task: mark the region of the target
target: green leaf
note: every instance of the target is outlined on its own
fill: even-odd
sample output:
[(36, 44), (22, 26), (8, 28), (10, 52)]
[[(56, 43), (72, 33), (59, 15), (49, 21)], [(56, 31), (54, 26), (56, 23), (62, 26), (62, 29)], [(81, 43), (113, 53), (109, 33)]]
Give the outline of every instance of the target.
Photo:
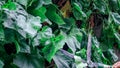
[(7, 18), (5, 19), (3, 24), (4, 26), (5, 27), (16, 30), (17, 31), (24, 37), (26, 37), (26, 33), (27, 34), (31, 37), (34, 37), (37, 33), (38, 29), (39, 31), (42, 25), (41, 24), (40, 17), (35, 17), (26, 13), (26, 12), (19, 4), (16, 11), (8, 11), (6, 10), (4, 11), (7, 16)]
[(105, 13), (106, 13), (107, 8), (106, 4), (104, 0), (95, 0), (94, 3), (94, 9), (98, 9), (100, 12)]
[(7, 3), (6, 3), (1, 7), (4, 8), (11, 10), (16, 10), (17, 7), (16, 6), (15, 2), (9, 2)]
[(46, 59), (50, 62), (53, 57), (58, 50), (62, 48), (65, 43), (65, 40), (63, 39), (65, 39), (63, 35), (60, 35), (54, 38), (52, 38), (50, 39), (51, 43), (45, 46), (42, 50)]
[(4, 30), (5, 36), (5, 40), (8, 42), (14, 42), (16, 34), (18, 35), (20, 35), (16, 32), (15, 34), (15, 31), (11, 29), (6, 29)]
[(57, 66), (57, 68), (76, 68), (76, 65), (74, 63), (74, 56), (66, 51), (62, 50), (61, 50), (57, 52), (53, 58), (54, 61)]
[(16, 57), (16, 59), (15, 57), (13, 63), (15, 64), (20, 68), (44, 68), (44, 62), (43, 57), (38, 54), (31, 54), (23, 53), (19, 53)]
[(76, 39), (80, 42), (81, 42), (83, 38), (83, 34), (82, 33), (78, 33), (77, 35), (76, 33)]
[(34, 37), (36, 34), (39, 29), (40, 31), (41, 26), (42, 27), (40, 19), (40, 17), (36, 17), (29, 15), (29, 17), (27, 23), (23, 24), (27, 26), (22, 28), (25, 30), (24, 31), (28, 33), (29, 35), (30, 33), (30, 36)]
[(20, 46), (17, 41), (14, 41), (16, 48), (17, 54), (20, 50)]
[(0, 28), (0, 41), (4, 41), (5, 37), (4, 32), (4, 30), (1, 23)]
[[(30, 53), (30, 46), (26, 44), (25, 40), (23, 40), (23, 38), (17, 31), (10, 29), (5, 29), (4, 31), (5, 35), (5, 39), (6, 43), (9, 43), (14, 42), (15, 44), (15, 46), (18, 54), (18, 52)], [(17, 42), (16, 40), (17, 38)]]
[(52, 4), (52, 0), (38, 0), (38, 2), (37, 0), (38, 4), (37, 8), (39, 8), (43, 6), (43, 5), (47, 5)]
[(120, 34), (116, 32), (114, 34), (118, 41), (120, 41)]
[(81, 19), (86, 18), (86, 14), (85, 14), (77, 3), (73, 3), (73, 11), (74, 17), (78, 20), (83, 20)]
[(85, 48), (81, 49), (81, 50), (76, 52), (76, 55), (80, 56), (81, 58), (86, 59), (87, 56), (86, 55), (87, 50)]
[(15, 1), (25, 6), (29, 5), (28, 4), (28, 0), (17, 0)]
[(32, 12), (33, 15), (41, 17), (41, 21), (43, 22), (47, 20), (47, 17), (45, 15), (46, 11), (47, 11), (45, 7), (41, 6), (43, 7), (37, 8), (39, 9), (34, 9)]
[(76, 37), (72, 36), (69, 36), (66, 41), (66, 43), (68, 46), (73, 52), (74, 54), (76, 52), (77, 48), (80, 49), (80, 44), (77, 40)]
[(0, 68), (3, 68), (4, 64), (0, 59)]
[(110, 52), (111, 56), (111, 58), (114, 60), (112, 61), (117, 61), (118, 59), (118, 57), (112, 49), (107, 50)]
[(50, 0), (42, 0), (43, 2), (42, 3), (46, 5), (51, 4), (53, 2)]
[(44, 54), (45, 59), (47, 59), (47, 61), (51, 62), (51, 61), (57, 50), (56, 49), (55, 45), (54, 44), (50, 44), (46, 46), (42, 49), (42, 50)]
[(20, 52), (25, 53), (31, 53), (30, 48), (30, 47), (26, 42), (25, 40), (19, 40), (20, 50)]
[(66, 37), (62, 34), (61, 34), (56, 37), (55, 38), (53, 41), (54, 41), (56, 46), (55, 46), (58, 51), (59, 49), (63, 48), (64, 43), (65, 45)]
[(46, 26), (44, 27), (43, 27), (41, 31), (40, 30), (34, 39), (32, 43), (34, 47), (35, 46), (39, 46), (39, 44), (42, 46), (46, 46), (47, 45), (51, 42), (50, 39), (50, 38), (54, 37), (54, 34), (52, 34), (52, 29), (50, 27)]
[(69, 29), (74, 26), (75, 26), (75, 19), (71, 17), (69, 18), (65, 18), (64, 20), (66, 24), (60, 26), (60, 27), (65, 29)]
[(120, 25), (120, 15), (117, 13), (111, 13), (113, 20), (115, 23), (116, 24)]
[(82, 68), (87, 67), (87, 63), (84, 63), (82, 58), (78, 56), (74, 56), (75, 60), (76, 68)]
[(112, 11), (116, 11), (115, 12), (119, 10), (119, 8), (118, 1), (120, 0), (109, 0), (109, 7)]
[[(110, 63), (110, 61), (109, 61), (111, 57), (110, 58), (105, 55), (109, 55), (104, 52), (110, 53), (107, 51), (109, 48), (107, 44), (107, 46), (102, 44), (102, 42), (100, 46), (100, 42), (96, 39), (98, 38), (93, 37), (92, 40), (93, 40), (92, 45), (92, 49), (94, 49), (93, 56), (92, 55), (93, 59), (92, 60), (96, 62), (102, 63), (100, 62), (102, 62), (106, 64), (106, 63)], [(105, 46), (106, 46), (106, 47), (105, 48)], [(104, 48), (104, 49), (103, 50), (103, 48)]]
[(107, 68), (112, 67), (112, 65), (108, 65), (100, 63), (98, 63), (98, 67), (101, 68), (102, 67)]
[(53, 22), (59, 25), (61, 25), (65, 24), (65, 23), (62, 18), (63, 17), (61, 17), (56, 13), (57, 11), (57, 7), (56, 9), (55, 5), (49, 5), (47, 8), (46, 16), (49, 18), (47, 19), (49, 19)]
[(16, 0), (16, 2), (24, 6), (26, 10), (28, 8), (26, 7), (32, 6), (32, 4), (36, 1), (38, 0), (24, 0), (26, 1), (22, 0)]

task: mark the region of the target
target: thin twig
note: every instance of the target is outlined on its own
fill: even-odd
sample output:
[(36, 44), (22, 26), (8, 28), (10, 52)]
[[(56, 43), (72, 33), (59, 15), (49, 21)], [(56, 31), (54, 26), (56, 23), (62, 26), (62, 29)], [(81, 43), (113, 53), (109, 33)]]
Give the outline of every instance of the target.
[(87, 50), (87, 63), (89, 64), (91, 61), (91, 33), (89, 33), (88, 37)]
[(87, 60), (88, 66), (94, 68), (92, 67), (97, 67), (99, 65), (97, 65), (93, 62), (92, 62), (91, 58), (91, 54), (92, 42), (91, 43), (92, 39), (91, 41), (92, 37), (91, 33), (89, 33), (88, 37), (87, 50)]

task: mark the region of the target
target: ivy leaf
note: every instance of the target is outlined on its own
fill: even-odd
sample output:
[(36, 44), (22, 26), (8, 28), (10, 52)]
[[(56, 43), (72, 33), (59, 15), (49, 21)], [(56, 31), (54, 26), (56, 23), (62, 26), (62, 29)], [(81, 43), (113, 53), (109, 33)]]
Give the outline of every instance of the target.
[(0, 68), (3, 68), (4, 64), (0, 59)]
[(44, 68), (44, 62), (43, 64), (44, 61), (42, 57), (43, 56), (41, 56), (38, 54), (31, 54), (23, 53), (19, 53), (16, 57), (15, 59), (14, 57), (13, 63), (15, 64), (20, 68)]
[(45, 59), (47, 59), (47, 61), (51, 62), (51, 61), (57, 50), (56, 49), (54, 44), (50, 44), (46, 46), (42, 49), (42, 50), (44, 54)]
[(43, 3), (46, 4), (44, 5), (49, 4), (53, 2), (50, 0), (43, 0)]
[(29, 5), (28, 4), (28, 0), (17, 0), (15, 1), (25, 6)]
[(117, 61), (118, 60), (118, 56), (116, 55), (112, 49), (109, 49), (108, 51), (111, 55), (111, 59), (112, 57), (113, 61)]
[(117, 13), (111, 13), (113, 20), (116, 24), (120, 25), (120, 15)]
[(33, 15), (38, 16), (41, 18), (41, 22), (45, 22), (45, 21), (49, 22), (45, 14), (47, 10), (46, 9), (46, 8), (42, 6), (42, 7), (34, 9), (32, 12)]
[(58, 68), (76, 68), (76, 65), (74, 63), (74, 56), (68, 52), (64, 50), (62, 50), (62, 49), (58, 51), (53, 58), (53, 60), (54, 60), (56, 65), (57, 65)]
[(39, 16), (43, 19), (40, 20), (44, 21), (47, 17), (45, 16), (46, 10), (46, 8), (42, 6), (43, 7), (41, 7), (37, 9), (33, 10), (33, 14), (37, 16)]
[(31, 37), (34, 37), (39, 29), (42, 27), (40, 19), (40, 17), (35, 17), (30, 15), (26, 24), (25, 23), (26, 27), (23, 28), (26, 33), (27, 31), (28, 35), (29, 33)]
[(59, 25), (61, 25), (65, 24), (65, 23), (62, 18), (63, 17), (61, 17), (56, 13), (57, 11), (57, 7), (56, 9), (55, 5), (49, 5), (47, 8), (46, 16), (49, 18), (47, 19), (49, 19), (53, 22)]
[(16, 10), (17, 6), (16, 8), (16, 3), (14, 2), (7, 2), (9, 3), (5, 3), (2, 7), (3, 8), (11, 10)]
[(43, 5), (47, 5), (52, 4), (52, 0), (41, 0), (37, 1), (38, 3), (37, 9), (38, 8), (39, 8), (43, 6)]
[(5, 38), (4, 31), (1, 23), (0, 28), (0, 40), (3, 41), (4, 41)]
[(25, 40), (19, 40), (20, 50), (20, 52), (25, 53), (30, 53), (31, 51), (30, 52), (30, 47), (26, 42)]
[(87, 63), (84, 63), (82, 58), (78, 56), (73, 57), (75, 58), (75, 60), (76, 68), (82, 68), (87, 67)]
[(86, 18), (86, 14), (82, 11), (81, 7), (76, 3), (74, 3), (73, 6), (73, 11), (74, 17), (78, 20), (83, 20), (81, 19)]
[(52, 34), (52, 29), (50, 27), (44, 26), (46, 27), (43, 27), (41, 31), (39, 31), (37, 35), (34, 39), (32, 43), (34, 47), (35, 46), (39, 46), (39, 44), (42, 44), (40, 45), (45, 46), (49, 44), (50, 40), (50, 38), (54, 37), (54, 34)]
[(12, 11), (6, 10), (4, 11), (7, 16), (7, 18), (5, 18), (3, 25), (8, 28), (13, 29), (17, 31), (24, 37), (26, 37), (26, 34), (30, 35), (30, 37), (34, 37), (39, 29), (40, 29), (42, 25), (41, 26), (40, 22), (41, 24), (40, 17), (35, 17), (26, 13), (26, 12), (20, 5), (16, 5), (19, 7), (15, 10), (17, 11)]
[(14, 42), (15, 44), (17, 53), (20, 52), (20, 47), (19, 43), (15, 40)]
[(120, 41), (120, 34), (116, 32), (114, 34), (118, 41)]
[(66, 43), (68, 46), (73, 52), (74, 54), (78, 48), (79, 50), (80, 48), (80, 44), (74, 36), (71, 36), (67, 38)]
[(58, 50), (62, 48), (65, 43), (65, 40), (63, 39), (65, 39), (63, 35), (60, 35), (58, 36), (54, 38), (55, 37), (51, 38), (51, 43), (45, 46), (42, 50), (46, 59), (50, 62), (53, 57)]
[(16, 2), (24, 6), (26, 7), (24, 8), (30, 7), (28, 6), (32, 6), (33, 2), (38, 1), (36, 0), (24, 0), (26, 1), (22, 0), (16, 0)]
[(118, 1), (120, 0), (109, 0), (109, 8), (113, 11), (118, 11), (119, 9)]
[[(29, 45), (26, 44), (25, 40), (23, 40), (23, 36), (22, 36), (16, 31), (12, 29), (6, 29), (4, 30), (5, 36), (5, 41), (8, 43), (14, 42), (15, 44), (15, 46), (18, 54), (18, 52), (30, 53), (30, 49)], [(17, 42), (16, 40), (17, 38)]]
[(71, 49), (74, 54), (78, 48), (79, 50), (81, 47), (82, 36), (83, 36), (79, 29), (73, 28), (72, 30), (71, 28), (70, 35), (67, 36), (66, 43), (70, 49)]
[[(10, 43), (10, 42), (14, 42), (14, 41), (16, 37), (15, 36), (20, 34), (15, 31), (16, 30), (8, 29), (4, 29), (5, 36), (5, 40)], [(15, 34), (15, 32), (16, 32), (16, 33)], [(9, 37), (9, 35), (10, 35), (10, 36)]]
[(60, 26), (60, 27), (65, 29), (69, 29), (73, 26), (75, 26), (75, 19), (71, 17), (69, 18), (65, 18), (64, 20), (66, 24)]
[(94, 3), (94, 9), (98, 9), (100, 12), (105, 13), (106, 13), (106, 5), (104, 0), (95, 0)]

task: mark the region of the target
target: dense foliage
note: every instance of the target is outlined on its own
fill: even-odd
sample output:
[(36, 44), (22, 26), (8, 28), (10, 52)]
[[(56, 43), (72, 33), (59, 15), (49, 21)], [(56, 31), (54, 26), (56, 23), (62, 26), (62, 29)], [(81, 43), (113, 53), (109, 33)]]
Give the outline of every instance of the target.
[(119, 55), (120, 52), (118, 52), (120, 48), (120, 0), (0, 0), (0, 68), (72, 68), (93, 67), (108, 67), (112, 66), (112, 64), (119, 60), (120, 60)]

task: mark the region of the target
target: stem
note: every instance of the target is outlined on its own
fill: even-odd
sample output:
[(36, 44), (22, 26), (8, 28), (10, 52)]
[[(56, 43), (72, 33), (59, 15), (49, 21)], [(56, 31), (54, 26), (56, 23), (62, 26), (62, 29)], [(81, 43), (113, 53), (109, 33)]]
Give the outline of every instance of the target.
[(91, 46), (92, 48), (91, 43), (91, 33), (89, 33), (88, 38), (87, 51), (87, 59), (88, 65), (91, 61)]

